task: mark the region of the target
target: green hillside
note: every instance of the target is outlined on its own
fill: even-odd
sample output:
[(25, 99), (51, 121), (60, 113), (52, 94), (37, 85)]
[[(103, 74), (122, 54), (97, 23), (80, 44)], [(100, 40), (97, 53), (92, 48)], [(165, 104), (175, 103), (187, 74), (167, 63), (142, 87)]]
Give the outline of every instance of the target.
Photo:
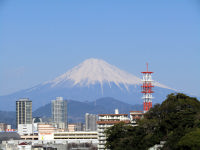
[(163, 150), (200, 150), (200, 102), (196, 98), (190, 97), (181, 93), (176, 94), (172, 94), (168, 95), (167, 99), (160, 105), (160, 104), (155, 105), (150, 111), (145, 114), (144, 119), (138, 121), (138, 126), (134, 127), (126, 125), (122, 123), (114, 126), (110, 128), (106, 131), (107, 137), (107, 148), (114, 150), (121, 150), (119, 149), (128, 150), (146, 150), (151, 147), (155, 145), (160, 143), (160, 141), (167, 141), (164, 145)]

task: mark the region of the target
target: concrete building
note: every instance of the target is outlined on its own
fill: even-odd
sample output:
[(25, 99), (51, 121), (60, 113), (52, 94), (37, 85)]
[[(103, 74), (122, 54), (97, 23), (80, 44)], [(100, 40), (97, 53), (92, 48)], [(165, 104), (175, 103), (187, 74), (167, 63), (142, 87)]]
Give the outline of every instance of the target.
[(26, 135), (22, 135), (20, 136), (22, 141), (23, 139), (24, 141), (29, 140), (38, 140), (38, 134), (34, 133), (35, 134)]
[(70, 132), (81, 131), (85, 131), (84, 124), (82, 123), (74, 123), (72, 124), (68, 124), (68, 131)]
[(38, 139), (41, 140), (53, 140), (54, 136), (53, 134), (55, 133), (56, 129), (53, 125), (45, 123), (40, 123), (42, 124), (38, 124)]
[[(4, 125), (4, 129), (6, 129), (3, 131), (8, 132), (12, 132), (16, 131), (16, 129), (12, 129), (11, 125), (6, 125), (6, 128)], [(0, 130), (1, 132), (1, 128)], [(0, 126), (1, 126), (1, 125), (0, 124)]]
[(21, 135), (29, 135), (33, 133), (33, 125), (31, 124), (18, 124), (18, 133)]
[(7, 125), (7, 127), (6, 131), (12, 130), (11, 131), (15, 129), (12, 129), (11, 125)]
[(33, 133), (32, 120), (32, 101), (31, 101), (27, 98), (22, 98), (24, 99), (19, 99), (19, 101), (16, 101), (16, 120), (18, 133), (21, 135), (26, 134), (31, 134)]
[(15, 140), (11, 141), (12, 140), (8, 141), (3, 141), (0, 145), (0, 149), (7, 150), (68, 150), (68, 145), (67, 141), (63, 142), (65, 141), (59, 142), (61, 141), (40, 141), (36, 140), (38, 141), (26, 140)]
[(85, 124), (78, 122), (80, 123), (75, 123), (76, 125), (76, 131), (85, 131)]
[(7, 127), (7, 124), (5, 123), (0, 123), (0, 132), (5, 131), (6, 131)]
[(32, 122), (33, 126), (33, 133), (38, 133), (38, 124), (41, 123), (42, 123), (42, 119), (40, 117), (36, 117), (32, 119), (34, 120)]
[(19, 99), (19, 101), (16, 101), (16, 118), (17, 128), (19, 124), (32, 124), (32, 101), (31, 101), (27, 98), (22, 98), (24, 99)]
[(64, 129), (68, 128), (67, 127), (67, 101), (62, 99), (64, 98), (62, 97), (56, 97), (56, 100), (52, 100), (52, 121), (57, 124), (57, 128)]
[(58, 132), (54, 133), (54, 140), (62, 139), (63, 140), (67, 140), (69, 142), (76, 142), (76, 140), (78, 140), (83, 143), (83, 142), (96, 143), (98, 142), (98, 133), (93, 131), (94, 132), (80, 131), (76, 131), (74, 132)]
[(92, 131), (93, 132), (89, 131), (90, 132), (83, 131), (65, 132), (60, 132), (55, 129), (56, 130), (52, 130), (52, 126), (44, 125), (43, 123), (42, 127), (40, 125), (41, 131), (40, 129), (39, 135), (34, 134), (30, 135), (23, 135), (21, 136), (21, 140), (27, 141), (31, 140), (38, 141), (36, 140), (49, 141), (57, 141), (61, 140), (64, 141), (68, 141), (68, 143), (96, 143), (97, 145), (98, 141), (98, 132)]
[(97, 145), (97, 143), (89, 142), (84, 142), (83, 140), (79, 141), (80, 140), (75, 140), (72, 142), (67, 141), (69, 140), (53, 140), (49, 141), (33, 140), (11, 140), (7, 141), (3, 141), (1, 144), (0, 142), (0, 149), (7, 150), (18, 150), (20, 149), (27, 150), (25, 149), (30, 150), (73, 150), (71, 149), (78, 150), (78, 149), (85, 150), (92, 150), (96, 149)]
[(123, 122), (129, 124), (130, 122), (129, 117), (128, 119), (128, 114), (119, 114), (118, 110), (115, 110), (115, 114), (99, 114), (99, 121), (97, 121), (98, 127), (98, 139), (99, 141), (98, 146), (98, 150), (103, 150), (105, 149), (106, 137), (104, 133), (105, 129), (114, 125), (115, 124), (120, 123), (118, 122)]
[(76, 124), (68, 124), (68, 131), (71, 132), (75, 132), (76, 130)]
[(130, 119), (132, 124), (135, 125), (136, 125), (136, 121), (139, 119), (143, 118), (144, 116), (144, 111), (130, 111)]
[(98, 120), (98, 115), (86, 113), (85, 116), (85, 130), (88, 131), (97, 131), (97, 123), (96, 123)]
[(20, 135), (16, 132), (0, 132), (0, 143), (3, 141), (16, 140), (20, 140)]

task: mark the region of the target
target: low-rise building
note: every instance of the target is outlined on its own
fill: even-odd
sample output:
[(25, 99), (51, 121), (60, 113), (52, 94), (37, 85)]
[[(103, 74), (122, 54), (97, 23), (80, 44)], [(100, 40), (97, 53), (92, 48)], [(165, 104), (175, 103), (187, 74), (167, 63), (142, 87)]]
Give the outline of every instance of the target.
[(136, 125), (136, 121), (144, 117), (144, 112), (142, 111), (130, 111), (130, 119), (132, 124), (135, 125)]
[(38, 140), (38, 134), (36, 133), (28, 135), (21, 135), (21, 140)]
[(7, 127), (7, 124), (5, 123), (0, 123), (0, 132), (5, 131), (6, 131)]
[(66, 140), (70, 143), (78, 141), (81, 143), (85, 142), (88, 143), (98, 143), (98, 132), (92, 131), (94, 132), (89, 131), (91, 132), (83, 131), (76, 131), (74, 132), (58, 132), (54, 133), (54, 140)]
[(18, 133), (21, 135), (28, 135), (33, 134), (33, 125), (31, 124), (18, 124)]
[(39, 117), (34, 117), (32, 121), (33, 127), (33, 133), (38, 133), (38, 124), (41, 123), (42, 123), (42, 119)]
[(0, 143), (3, 141), (16, 140), (20, 140), (20, 135), (16, 132), (0, 132)]
[(11, 150), (18, 150), (20, 149), (27, 150), (25, 149), (30, 150), (69, 150), (76, 149), (74, 150), (82, 149), (87, 150), (96, 149), (97, 145), (97, 143), (85, 142), (81, 141), (81, 142), (77, 140), (73, 142), (69, 142), (68, 140), (49, 140), (51, 141), (45, 140), (46, 141), (38, 140), (10, 140), (8, 141), (4, 141), (1, 143), (0, 144), (0, 149)]
[(76, 130), (76, 124), (68, 124), (68, 131), (71, 132), (75, 132)]
[(53, 125), (45, 123), (40, 123), (42, 124), (38, 124), (38, 139), (41, 140), (53, 140), (54, 135), (53, 135), (55, 132), (56, 128), (54, 127), (53, 126)]
[(106, 137), (104, 133), (105, 129), (114, 125), (115, 124), (122, 122), (129, 124), (130, 122), (129, 117), (128, 119), (128, 114), (118, 114), (118, 109), (117, 111), (116, 109), (115, 114), (99, 114), (99, 121), (97, 121), (98, 127), (98, 139), (99, 141), (98, 146), (98, 150), (104, 150), (105, 148), (106, 141)]

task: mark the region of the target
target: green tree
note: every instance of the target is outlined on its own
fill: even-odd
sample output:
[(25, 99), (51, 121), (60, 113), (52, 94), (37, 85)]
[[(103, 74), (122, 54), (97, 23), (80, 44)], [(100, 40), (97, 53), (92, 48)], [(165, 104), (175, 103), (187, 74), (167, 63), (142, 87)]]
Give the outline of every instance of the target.
[(142, 145), (138, 144), (140, 140), (144, 137), (144, 132), (143, 128), (139, 127), (133, 127), (122, 122), (120, 122), (120, 123), (113, 126), (107, 129), (105, 132), (107, 138), (106, 141), (106, 147), (107, 149), (118, 150), (137, 150), (142, 149), (145, 147)]
[(180, 139), (178, 143), (177, 148), (181, 150), (199, 150), (200, 148), (200, 128), (197, 128), (192, 131), (186, 134)]
[[(174, 93), (167, 95), (167, 99), (160, 105), (159, 103), (152, 108), (144, 115), (144, 119), (138, 120), (138, 126), (134, 127), (127, 125), (123, 123), (117, 124), (109, 128), (106, 132), (107, 140), (106, 147), (112, 150), (145, 150), (155, 145), (160, 143), (160, 141), (166, 141), (166, 143), (162, 149), (165, 150), (181, 150), (185, 148), (191, 147), (192, 150), (200, 149), (200, 144), (198, 144), (200, 137), (200, 102), (196, 98), (190, 97), (184, 94), (180, 93), (175, 94)], [(194, 138), (189, 140), (191, 142), (184, 142), (191, 137)]]

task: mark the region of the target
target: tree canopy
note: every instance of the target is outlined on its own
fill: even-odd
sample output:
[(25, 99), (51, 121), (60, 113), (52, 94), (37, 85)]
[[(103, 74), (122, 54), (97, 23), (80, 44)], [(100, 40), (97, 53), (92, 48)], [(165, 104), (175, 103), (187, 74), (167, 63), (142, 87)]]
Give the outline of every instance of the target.
[(122, 123), (117, 124), (111, 127), (105, 131), (107, 139), (106, 148), (113, 150), (143, 150), (148, 149), (156, 144), (158, 144), (162, 141), (166, 141), (162, 149), (165, 150), (199, 150), (200, 148), (200, 102), (196, 98), (187, 96), (187, 95), (181, 93), (173, 94), (168, 95), (166, 100), (161, 104), (157, 104), (152, 108), (145, 114), (143, 119), (137, 121), (138, 126), (134, 127), (133, 126)]

